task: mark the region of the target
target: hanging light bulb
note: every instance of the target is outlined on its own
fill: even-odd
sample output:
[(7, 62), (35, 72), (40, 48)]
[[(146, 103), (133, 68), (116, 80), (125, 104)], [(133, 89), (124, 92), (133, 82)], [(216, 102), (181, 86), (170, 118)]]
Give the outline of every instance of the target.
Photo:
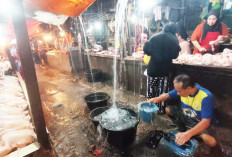
[(65, 34), (64, 32), (60, 32), (59, 34), (62, 38), (63, 36), (64, 38)]
[(52, 39), (52, 36), (50, 35), (46, 35), (43, 37), (45, 41), (46, 39), (48, 41)]

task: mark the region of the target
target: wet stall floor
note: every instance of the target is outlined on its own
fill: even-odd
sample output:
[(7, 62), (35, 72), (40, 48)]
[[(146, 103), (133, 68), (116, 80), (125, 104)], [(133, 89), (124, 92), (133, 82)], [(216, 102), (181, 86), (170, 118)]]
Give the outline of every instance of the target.
[[(121, 152), (114, 148), (108, 144), (105, 135), (101, 138), (97, 129), (89, 118), (89, 114), (90, 112), (84, 100), (85, 96), (93, 92), (102, 92), (108, 93), (112, 99), (113, 92), (113, 88), (103, 83), (88, 83), (83, 74), (77, 74), (75, 77), (70, 74), (64, 74), (54, 69), (44, 67), (36, 66), (36, 71), (45, 118), (45, 119), (52, 145), (58, 157), (91, 157), (95, 156), (106, 157), (117, 157), (121, 156), (132, 157), (153, 157), (157, 156), (157, 151), (146, 146), (144, 141), (149, 132), (153, 130), (162, 130), (166, 131), (171, 130), (174, 128), (167, 117), (163, 116), (156, 116), (152, 124), (144, 123), (141, 119), (137, 129), (136, 140), (130, 148), (128, 152)], [(147, 100), (144, 96), (121, 89), (117, 91), (117, 101), (119, 107), (127, 107), (137, 112), (137, 103)], [(94, 91), (93, 84), (95, 87), (95, 91)]]

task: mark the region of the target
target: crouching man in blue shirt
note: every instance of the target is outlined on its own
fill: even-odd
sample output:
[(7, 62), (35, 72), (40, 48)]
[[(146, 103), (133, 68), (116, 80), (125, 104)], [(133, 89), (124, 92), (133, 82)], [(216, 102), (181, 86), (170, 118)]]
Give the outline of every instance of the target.
[(175, 77), (174, 82), (174, 89), (168, 93), (163, 94), (158, 97), (153, 98), (148, 101), (150, 103), (156, 103), (167, 100), (170, 98), (175, 98), (173, 99), (180, 98), (181, 100), (181, 108), (176, 106), (168, 106), (165, 108), (166, 114), (168, 114), (171, 119), (178, 127), (180, 132), (176, 134), (176, 144), (182, 145), (189, 141), (191, 137), (195, 136), (195, 135), (199, 134), (201, 138), (205, 143), (211, 147), (213, 147), (217, 145), (215, 138), (211, 136), (207, 133), (207, 128), (210, 126), (213, 115), (214, 101), (213, 96), (210, 91), (202, 87), (198, 84), (193, 82), (191, 78), (187, 74), (182, 74)]

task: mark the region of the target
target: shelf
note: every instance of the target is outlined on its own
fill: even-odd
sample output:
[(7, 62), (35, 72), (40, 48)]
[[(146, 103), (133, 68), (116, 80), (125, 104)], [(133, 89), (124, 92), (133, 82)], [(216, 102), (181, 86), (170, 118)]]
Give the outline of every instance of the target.
[(22, 148), (20, 148), (13, 152), (7, 155), (7, 157), (23, 157), (32, 153), (36, 151), (40, 148), (40, 144), (36, 141), (36, 142), (30, 144)]

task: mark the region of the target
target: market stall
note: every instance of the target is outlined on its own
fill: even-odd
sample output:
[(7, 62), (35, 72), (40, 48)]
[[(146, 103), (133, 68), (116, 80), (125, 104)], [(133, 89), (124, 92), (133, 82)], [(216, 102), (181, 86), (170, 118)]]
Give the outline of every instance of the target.
[[(143, 61), (144, 54), (142, 48), (149, 35), (160, 32), (168, 21), (177, 22), (177, 15), (181, 17), (188, 6), (184, 0), (177, 4), (175, 1), (169, 1), (152, 8), (154, 12), (163, 15), (156, 18), (157, 14), (145, 15), (146, 24), (138, 22), (132, 24), (129, 18), (122, 24), (121, 36), (120, 39), (115, 39), (115, 22), (114, 15), (115, 11), (113, 11), (106, 16), (102, 11), (98, 15), (104, 22), (100, 25), (104, 26), (97, 30), (99, 25), (96, 16), (89, 18), (86, 12), (84, 24), (90, 28), (94, 23), (95, 29), (92, 33), (87, 31), (87, 40), (83, 46), (84, 38), (79, 37), (84, 35), (84, 33), (81, 35), (81, 22), (77, 24), (77, 18), (70, 18), (66, 17), (64, 21), (67, 20), (66, 30), (60, 27), (60, 23), (56, 29), (52, 26), (45, 25), (51, 32), (41, 35), (44, 40), (48, 39), (44, 43), (38, 38), (34, 38), (38, 43), (41, 42), (41, 49), (40, 53), (46, 50), (46, 57), (47, 65), (66, 73), (88, 70), (88, 67), (94, 69), (100, 69), (103, 73), (103, 80), (112, 85), (114, 76), (112, 68), (116, 54), (117, 60), (116, 68), (117, 74), (118, 86), (130, 91), (138, 93), (142, 95), (146, 95), (146, 77), (144, 74), (146, 67)], [(174, 62), (173, 76), (183, 73), (189, 74), (199, 83), (213, 92), (217, 100), (216, 107), (218, 109), (223, 127), (227, 124), (231, 129), (230, 120), (232, 120), (230, 112), (231, 80), (232, 52), (224, 52), (216, 55), (207, 54), (203, 55), (193, 55), (189, 54), (180, 56)], [(28, 100), (30, 105), (32, 118), (34, 121), (35, 131), (38, 138), (38, 142), (44, 147), (49, 148), (48, 134), (46, 130), (38, 87), (34, 64), (32, 59), (31, 46), (28, 39), (24, 16), (21, 4), (19, 0), (15, 0), (21, 9), (20, 16), (13, 15), (13, 20), (22, 68), (22, 73), (17, 76), (21, 77), (21, 84), (28, 95)], [(136, 5), (140, 6), (139, 3), (133, 4), (131, 3), (127, 6), (134, 9), (128, 9), (128, 18), (137, 13)], [(69, 9), (66, 15), (73, 16), (77, 16), (81, 12), (68, 12), (73, 9)], [(72, 38), (65, 38), (64, 32), (67, 31)], [(51, 11), (52, 8), (46, 6), (44, 10)], [(83, 5), (87, 7), (94, 1), (88, 1), (89, 4)], [(39, 2), (35, 0), (35, 4), (39, 6)], [(78, 1), (72, 1), (75, 5)], [(62, 43), (59, 42), (59, 38), (61, 38)], [(51, 0), (54, 4), (57, 1)], [(222, 138), (219, 142), (224, 142)], [(87, 51), (84, 52), (84, 46)], [(77, 28), (76, 32), (73, 28)], [(85, 66), (89, 62), (89, 66)], [(88, 60), (90, 57), (90, 62)]]
[(60, 71), (66, 73), (74, 73), (80, 71), (82, 71), (84, 68), (84, 62), (83, 64), (84, 59), (84, 55), (77, 49), (79, 48), (74, 47), (70, 47), (68, 51), (63, 50), (55, 50), (49, 51), (46, 53), (46, 57), (48, 66), (59, 70)]
[(229, 98), (231, 91), (231, 85), (232, 63), (232, 50), (227, 48), (225, 48), (222, 52), (214, 54), (215, 55), (209, 54), (200, 55), (198, 54), (194, 55), (188, 54), (180, 55), (177, 59), (173, 60), (173, 62), (175, 66), (175, 72), (174, 70), (175, 75), (177, 75), (181, 73), (186, 73), (193, 77), (197, 82), (199, 82), (205, 87), (214, 93), (217, 99), (225, 99)]
[[(12, 18), (16, 39), (15, 45), (17, 44), (16, 52), (18, 56), (19, 69), (20, 73), (17, 73), (17, 77), (9, 76), (11, 77), (5, 76), (5, 69), (0, 68), (1, 76), (0, 74), (1, 100), (1, 113), (0, 111), (1, 119), (0, 117), (1, 124), (0, 128), (1, 134), (0, 147), (0, 156), (4, 156), (9, 154), (11, 156), (25, 156), (37, 150), (41, 147), (48, 149), (50, 148), (50, 145), (43, 114), (40, 96), (36, 77), (34, 64), (32, 58), (31, 46), (29, 40), (22, 1), (18, 0), (14, 1), (14, 6), (12, 5), (10, 9), (15, 11), (10, 13)], [(58, 8), (52, 10), (48, 9), (48, 11), (53, 11), (53, 12), (66, 14), (72, 16), (76, 16), (83, 12), (87, 7), (93, 3), (93, 1), (90, 1), (82, 3), (81, 1), (76, 1), (74, 6), (72, 5), (65, 10), (63, 4), (68, 2), (64, 1), (61, 3), (62, 9)], [(39, 3), (28, 1), (26, 2), (32, 5), (36, 6), (35, 10), (39, 9), (45, 10), (51, 6), (44, 1), (43, 3), (39, 2)], [(76, 12), (69, 12), (69, 10), (73, 10), (73, 8), (78, 8)], [(38, 4), (43, 4), (38, 8)], [(57, 3), (54, 0), (53, 3)], [(75, 2), (73, 0), (72, 4)]]
[[(146, 67), (142, 59), (135, 58), (129, 56), (121, 60), (119, 56), (117, 58), (117, 76), (116, 76), (120, 87), (123, 87), (124, 89), (138, 93), (142, 95), (146, 95), (146, 77), (144, 74)], [(90, 55), (89, 56), (92, 68), (93, 69), (98, 69), (102, 70), (103, 74), (103, 81), (107, 81), (111, 86), (114, 75), (113, 77), (113, 72), (112, 68), (113, 62), (114, 59), (112, 55), (108, 55), (96, 53), (94, 53)], [(86, 57), (87, 59), (87, 54)]]
[[(50, 148), (50, 145), (45, 123), (40, 97), (35, 70), (34, 63), (32, 59), (31, 45), (30, 44), (27, 29), (25, 17), (22, 1), (18, 0), (14, 0), (14, 5), (10, 4), (11, 8), (9, 9), (15, 10), (11, 14), (12, 19), (16, 38), (15, 46), (17, 44), (16, 52), (18, 56), (19, 69), (20, 73), (16, 73), (18, 77), (8, 77), (4, 76), (4, 70), (1, 68), (1, 75), (0, 79), (1, 89), (1, 103), (2, 107), (0, 115), (1, 115), (0, 122), (2, 120), (0, 128), (1, 133), (0, 150), (0, 156), (4, 156), (10, 153), (15, 150), (18, 152), (14, 152), (9, 156), (24, 156), (29, 154), (37, 150), (41, 147), (48, 149)], [(83, 3), (79, 1), (76, 1), (74, 6), (72, 5), (68, 7), (70, 9), (75, 7), (79, 8), (77, 12), (73, 12), (71, 13), (66, 10), (55, 9), (58, 13), (62, 12), (68, 15), (77, 16), (87, 8), (94, 1), (88, 1), (88, 3)], [(62, 2), (61, 4), (63, 9), (63, 4), (67, 2)], [(19, 84), (19, 80), (23, 89), (23, 91)], [(48, 9), (50, 5), (46, 5), (45, 10), (46, 6)], [(38, 3), (43, 5), (46, 2), (42, 3)], [(76, 4), (80, 4), (81, 3), (84, 5), (77, 5)], [(50, 11), (54, 11), (54, 9), (52, 10), (47, 9)], [(15, 102), (16, 99), (19, 102)], [(41, 8), (35, 8), (38, 9), (43, 9)]]
[[(187, 59), (194, 62), (182, 62), (175, 61), (174, 66), (173, 76), (180, 74), (187, 74), (192, 77), (195, 81), (205, 88), (210, 90), (214, 96), (215, 101), (214, 112), (214, 117), (212, 122), (213, 124), (212, 129), (213, 127), (213, 134), (216, 138), (222, 149), (226, 152), (231, 150), (230, 146), (227, 142), (232, 140), (230, 136), (227, 136), (232, 128), (231, 122), (232, 118), (231, 113), (232, 91), (231, 86), (232, 88), (232, 72), (231, 61), (231, 57), (227, 57), (228, 61), (222, 59), (224, 58), (219, 58), (215, 60), (209, 64), (210, 58), (204, 61), (208, 62), (202, 62), (198, 57), (198, 60), (194, 59), (195, 60)], [(223, 54), (218, 54), (221, 55)], [(198, 56), (201, 57), (203, 56)]]
[(46, 53), (47, 61), (48, 65), (53, 68), (58, 69), (62, 72), (70, 73), (71, 71), (71, 69), (69, 57), (67, 53), (67, 51), (49, 51)]
[(15, 75), (10, 77), (10, 75), (14, 74), (10, 72), (11, 67), (9, 62), (5, 59), (0, 59), (0, 69), (1, 73), (0, 78), (0, 90), (1, 88), (0, 97), (1, 98), (0, 105), (0, 124), (1, 122), (0, 131), (0, 156), (4, 156), (10, 153), (10, 156), (15, 156), (14, 153), (20, 156), (24, 156), (33, 152), (39, 149), (41, 147), (37, 141), (37, 137), (35, 133), (33, 119), (32, 119), (30, 107), (28, 101), (28, 96), (25, 88), (25, 84), (22, 79), (21, 75), (18, 73), (19, 78)]

